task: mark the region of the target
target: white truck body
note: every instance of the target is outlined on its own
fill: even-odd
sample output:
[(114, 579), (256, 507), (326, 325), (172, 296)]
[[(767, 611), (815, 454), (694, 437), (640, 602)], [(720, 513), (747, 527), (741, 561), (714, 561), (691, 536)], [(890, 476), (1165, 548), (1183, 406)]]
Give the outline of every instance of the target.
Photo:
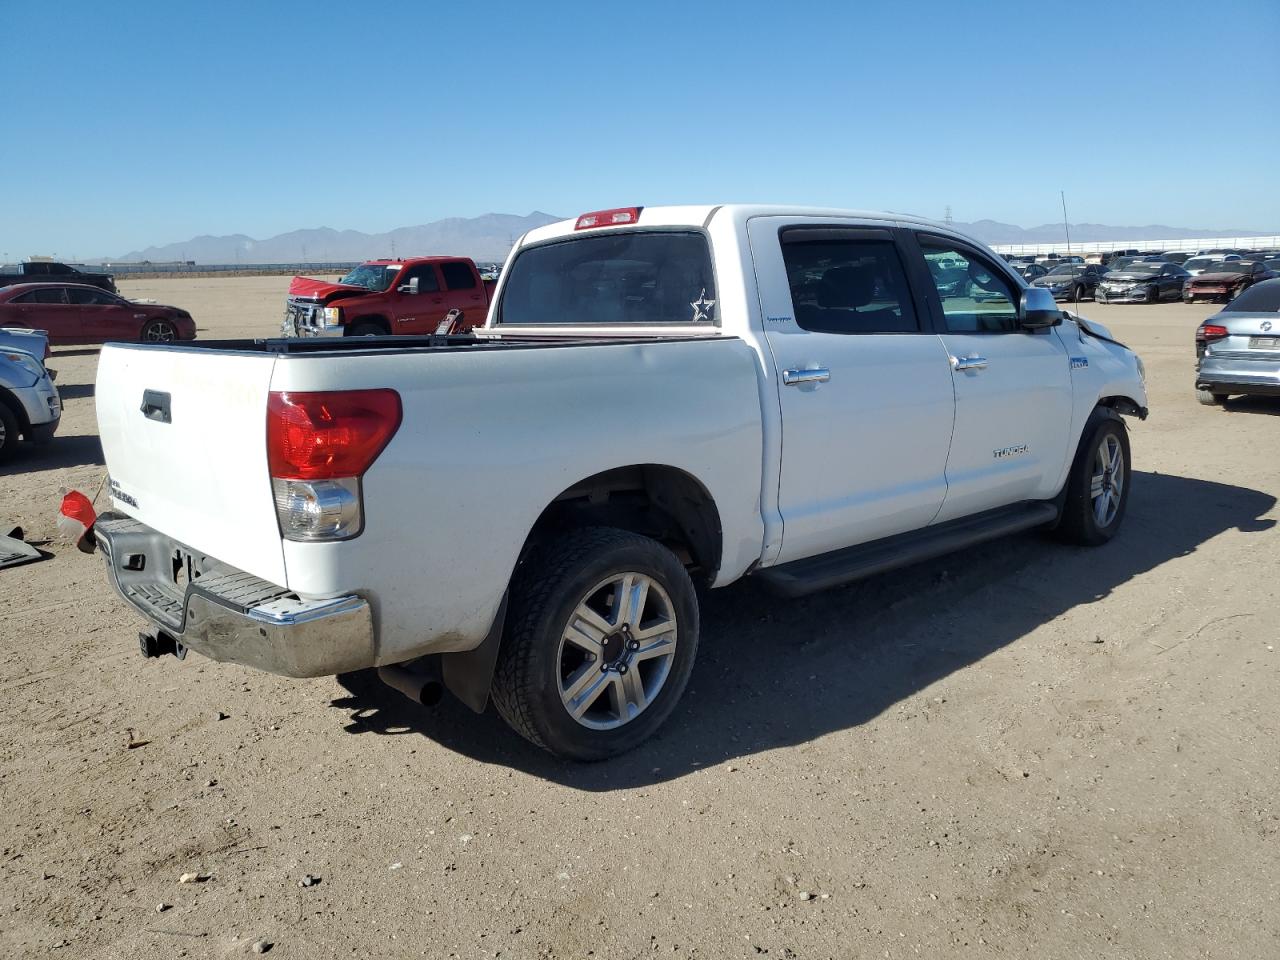
[[(611, 471), (650, 467), (682, 473), (713, 503), (715, 545), (696, 560), (708, 585), (721, 586), (755, 572), (934, 527), (1014, 504), (1052, 502), (1063, 490), (1086, 424), (1099, 405), (1146, 415), (1141, 362), (1100, 328), (1069, 318), (1040, 329), (948, 329), (955, 317), (983, 325), (1028, 289), (1022, 278), (990, 250), (943, 225), (891, 214), (729, 205), (643, 209), (630, 223), (589, 230), (568, 221), (534, 230), (517, 242), (498, 285), (487, 322), (473, 346), (342, 342), (275, 350), (258, 343), (106, 346), (102, 352), (96, 396), (114, 511), (172, 542), (278, 587), (300, 604), (356, 598), (367, 603), (372, 625), (369, 643), (326, 660), (258, 664), (300, 674), (396, 663), (429, 654), (472, 650), (492, 635), (508, 584), (540, 517), (568, 493)], [(268, 469), (266, 412), (270, 393), (389, 389), (398, 392), (404, 412), (398, 429), (361, 480), (363, 519), (358, 537), (304, 543), (281, 536)], [(595, 237), (652, 232), (706, 239), (715, 289), (688, 288), (688, 322), (612, 323), (568, 311), (564, 322), (504, 323), (503, 301), (526, 252)], [(859, 295), (863, 260), (798, 277), (792, 242), (897, 252), (910, 291), (893, 294), (883, 276)], [(908, 332), (835, 332), (813, 328), (845, 316), (902, 325), (912, 314), (919, 327)], [(171, 397), (168, 423), (138, 413), (143, 388)], [(971, 277), (954, 280), (954, 254), (923, 255), (921, 244), (958, 248), (971, 265)], [(796, 300), (805, 283), (820, 285), (811, 303)], [(615, 281), (593, 280), (593, 297)]]

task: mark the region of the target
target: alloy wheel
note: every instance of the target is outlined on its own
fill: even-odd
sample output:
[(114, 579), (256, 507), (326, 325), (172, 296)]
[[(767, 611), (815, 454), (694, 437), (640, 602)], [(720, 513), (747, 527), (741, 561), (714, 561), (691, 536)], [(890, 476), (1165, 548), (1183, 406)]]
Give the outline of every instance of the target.
[(1099, 528), (1106, 528), (1114, 521), (1120, 506), (1124, 483), (1124, 456), (1120, 441), (1115, 435), (1107, 434), (1099, 445), (1095, 455), (1090, 493), (1095, 521)]
[(672, 599), (656, 579), (636, 571), (616, 574), (592, 587), (574, 609), (563, 631), (557, 654), (560, 697), (566, 711), (578, 723), (593, 730), (609, 730), (623, 726), (647, 708), (662, 690), (670, 673), (679, 637)]
[(168, 320), (154, 320), (149, 323), (144, 331), (143, 339), (148, 342), (173, 342), (176, 338), (176, 332), (174, 326)]

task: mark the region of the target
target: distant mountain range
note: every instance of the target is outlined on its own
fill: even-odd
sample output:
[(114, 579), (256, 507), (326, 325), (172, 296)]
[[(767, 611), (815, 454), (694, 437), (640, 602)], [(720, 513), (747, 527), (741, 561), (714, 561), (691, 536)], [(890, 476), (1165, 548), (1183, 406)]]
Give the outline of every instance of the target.
[[(384, 257), (441, 254), (468, 256), (481, 261), (501, 261), (506, 257), (514, 240), (526, 231), (563, 218), (536, 211), (526, 216), (492, 213), (474, 218), (451, 218), (376, 234), (324, 227), (291, 231), (262, 241), (239, 233), (227, 236), (199, 236), (184, 242), (149, 247), (114, 258), (101, 258), (101, 262), (161, 262), (191, 260), (204, 264), (352, 261)], [(1261, 231), (1233, 229), (1183, 228), (1162, 225), (1122, 226), (1081, 223), (1070, 225), (1071, 240), (1080, 243), (1267, 235)], [(969, 223), (956, 222), (954, 226), (990, 244), (1060, 243), (1065, 240), (1062, 223), (1026, 228), (987, 219)]]
[(492, 213), (473, 218), (450, 218), (422, 225), (402, 227), (384, 233), (370, 234), (352, 230), (337, 230), (327, 227), (296, 230), (260, 241), (242, 234), (223, 236), (197, 236), (188, 241), (148, 247), (114, 258), (102, 258), (102, 262), (162, 262), (190, 260), (206, 264), (354, 261), (386, 257), (442, 254), (472, 257), (481, 261), (503, 261), (516, 238), (529, 230), (564, 218), (536, 211), (526, 216)]

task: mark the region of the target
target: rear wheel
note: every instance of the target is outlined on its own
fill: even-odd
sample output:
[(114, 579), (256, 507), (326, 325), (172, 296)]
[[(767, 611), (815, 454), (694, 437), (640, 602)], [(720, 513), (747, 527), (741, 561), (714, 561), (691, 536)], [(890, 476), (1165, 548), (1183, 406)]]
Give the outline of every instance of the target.
[(1119, 415), (1108, 409), (1100, 408), (1091, 419), (1070, 471), (1062, 517), (1056, 532), (1060, 538), (1068, 542), (1083, 545), (1099, 545), (1108, 541), (1118, 532), (1126, 509), (1130, 483), (1130, 449), (1126, 429)]
[(20, 440), (20, 427), (14, 415), (4, 403), (0, 403), (0, 463), (7, 461), (15, 452)]
[(141, 339), (146, 342), (174, 342), (177, 338), (176, 329), (172, 321), (162, 318), (158, 318), (149, 321), (145, 324), (141, 332)]
[(655, 540), (618, 529), (599, 527), (571, 532), (525, 560), (512, 582), (511, 610), (491, 689), (495, 706), (510, 726), (533, 743), (559, 756), (577, 760), (598, 760), (630, 750), (654, 733), (675, 708), (691, 673), (698, 641), (698, 608), (692, 582), (676, 555)]
[(1210, 390), (1202, 389), (1196, 389), (1197, 400), (1203, 405), (1218, 406), (1226, 405), (1228, 394), (1214, 392)]

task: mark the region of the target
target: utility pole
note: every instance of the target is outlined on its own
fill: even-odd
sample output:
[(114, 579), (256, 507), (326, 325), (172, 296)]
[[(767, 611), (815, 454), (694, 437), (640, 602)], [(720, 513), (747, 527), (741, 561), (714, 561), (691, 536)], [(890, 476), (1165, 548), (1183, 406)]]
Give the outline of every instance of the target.
[(944, 223), (949, 226), (953, 223), (952, 209), (950, 205), (945, 206)]

